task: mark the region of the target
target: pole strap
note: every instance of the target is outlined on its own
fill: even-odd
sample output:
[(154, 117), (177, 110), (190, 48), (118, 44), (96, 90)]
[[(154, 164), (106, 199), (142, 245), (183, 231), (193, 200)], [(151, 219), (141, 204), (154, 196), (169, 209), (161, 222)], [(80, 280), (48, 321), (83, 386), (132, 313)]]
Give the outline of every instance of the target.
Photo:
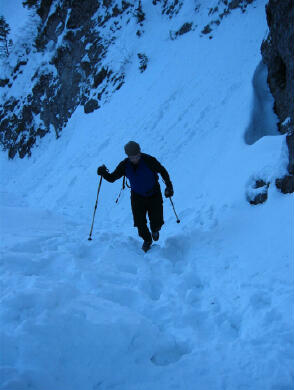
[(123, 190), (124, 190), (126, 186), (129, 188), (131, 188), (128, 184), (126, 180), (126, 176), (124, 174), (123, 178), (122, 187), (116, 200), (115, 203), (118, 204), (119, 199)]

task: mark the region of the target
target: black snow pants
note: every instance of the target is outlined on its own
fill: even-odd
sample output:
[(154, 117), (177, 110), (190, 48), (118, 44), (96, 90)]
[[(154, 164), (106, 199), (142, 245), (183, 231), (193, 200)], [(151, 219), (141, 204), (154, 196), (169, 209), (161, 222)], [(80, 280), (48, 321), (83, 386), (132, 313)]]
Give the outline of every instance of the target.
[(131, 194), (131, 203), (134, 222), (134, 226), (138, 228), (138, 233), (141, 238), (145, 241), (152, 242), (152, 237), (150, 231), (147, 226), (147, 222), (146, 215), (148, 213), (150, 223), (150, 227), (152, 232), (159, 231), (164, 223), (163, 216), (163, 200), (162, 196), (161, 191), (156, 192), (155, 194), (149, 197), (144, 197), (137, 194), (132, 191)]

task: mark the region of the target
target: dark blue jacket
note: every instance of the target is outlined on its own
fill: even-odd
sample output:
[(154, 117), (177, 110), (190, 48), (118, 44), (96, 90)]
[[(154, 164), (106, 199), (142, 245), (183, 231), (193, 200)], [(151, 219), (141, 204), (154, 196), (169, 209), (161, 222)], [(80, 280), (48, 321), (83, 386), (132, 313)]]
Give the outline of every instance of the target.
[(108, 182), (113, 182), (124, 176), (126, 176), (129, 180), (131, 189), (133, 193), (146, 197), (154, 195), (156, 193), (160, 192), (160, 186), (158, 180), (158, 172), (162, 177), (168, 189), (173, 189), (172, 183), (171, 183), (169, 175), (166, 169), (160, 164), (156, 158), (145, 153), (141, 153), (141, 157), (138, 164), (134, 164), (127, 158), (120, 162), (116, 168), (112, 173), (105, 172), (103, 176)]

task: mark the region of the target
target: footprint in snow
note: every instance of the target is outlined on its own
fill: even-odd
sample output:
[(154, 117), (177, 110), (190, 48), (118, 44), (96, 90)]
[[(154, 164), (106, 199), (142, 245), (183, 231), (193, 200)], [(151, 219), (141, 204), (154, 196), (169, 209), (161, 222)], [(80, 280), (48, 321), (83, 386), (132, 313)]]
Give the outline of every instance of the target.
[(165, 258), (169, 260), (174, 266), (175, 272), (179, 274), (183, 272), (186, 266), (185, 260), (187, 253), (189, 249), (189, 242), (185, 236), (175, 236), (169, 238), (165, 240), (164, 246), (160, 248), (160, 255)]
[(216, 323), (221, 334), (223, 339), (232, 340), (238, 338), (241, 330), (242, 321), (241, 317), (237, 314), (233, 314), (229, 315), (226, 313), (221, 313), (215, 317), (216, 319)]
[(174, 340), (165, 341), (167, 340), (164, 341), (159, 343), (158, 351), (154, 353), (154, 354), (150, 359), (153, 364), (159, 366), (166, 366), (170, 364), (172, 364), (178, 361), (182, 358), (182, 356), (187, 354), (191, 352), (189, 347), (187, 345), (183, 343), (179, 343)]
[(260, 310), (267, 309), (270, 305), (271, 307), (271, 297), (266, 293), (262, 292), (258, 292), (254, 294), (253, 294), (250, 299), (250, 304), (254, 310)]
[(155, 301), (159, 300), (163, 290), (163, 286), (162, 282), (158, 279), (152, 278), (145, 278), (141, 280), (140, 279), (139, 286), (142, 292), (146, 294), (151, 300)]

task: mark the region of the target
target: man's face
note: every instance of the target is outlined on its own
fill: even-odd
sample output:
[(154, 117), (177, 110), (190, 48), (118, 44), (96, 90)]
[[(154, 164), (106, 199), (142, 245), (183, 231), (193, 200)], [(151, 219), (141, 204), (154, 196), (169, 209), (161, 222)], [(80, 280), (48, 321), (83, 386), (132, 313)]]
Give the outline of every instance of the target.
[(128, 157), (131, 162), (131, 163), (135, 164), (135, 165), (139, 163), (141, 156), (141, 155), (139, 152), (137, 155), (131, 156)]

